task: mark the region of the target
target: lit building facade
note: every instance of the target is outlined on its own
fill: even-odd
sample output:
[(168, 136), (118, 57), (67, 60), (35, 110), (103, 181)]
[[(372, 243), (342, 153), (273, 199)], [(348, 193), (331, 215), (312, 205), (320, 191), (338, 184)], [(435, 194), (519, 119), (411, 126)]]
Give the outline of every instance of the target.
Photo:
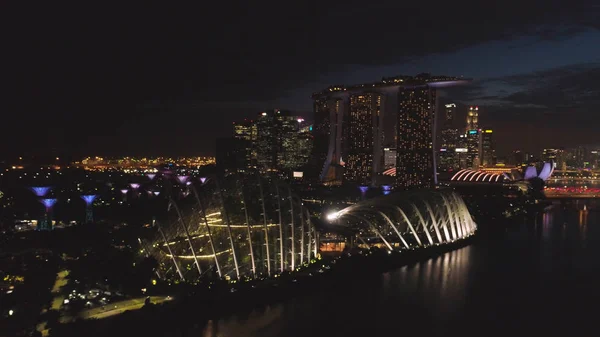
[(436, 90), (427, 86), (415, 88), (411, 88), (400, 90), (398, 101), (399, 105), (397, 123), (397, 140), (396, 186), (407, 189), (419, 187), (426, 187), (432, 185), (434, 181), (433, 144), (433, 122), (435, 115)]
[(480, 165), (480, 143), (481, 133), (479, 129), (473, 129), (467, 131), (466, 136), (466, 146), (467, 150), (466, 157), (466, 168), (473, 169), (478, 169)]
[(408, 188), (428, 185), (435, 181), (436, 159), (434, 155), (435, 141), (433, 134), (436, 124), (435, 112), (437, 105), (437, 88), (467, 83), (469, 80), (452, 77), (421, 74), (415, 76), (402, 76), (383, 78), (380, 82), (348, 86), (333, 86), (313, 95), (314, 103), (315, 122), (313, 130), (314, 139), (313, 158), (320, 161), (314, 165), (319, 172), (318, 177), (323, 184), (341, 180), (339, 171), (344, 171), (343, 180), (349, 183), (364, 183), (375, 184), (376, 176), (383, 171), (386, 162), (383, 147), (384, 125), (395, 124), (394, 142), (385, 145), (390, 148), (396, 147), (397, 178), (396, 182), (398, 186)]
[(460, 167), (459, 160), (459, 155), (456, 151), (459, 141), (459, 132), (458, 128), (454, 127), (454, 120), (456, 113), (456, 104), (452, 103), (445, 105), (443, 125), (441, 131), (439, 152), (438, 171), (443, 172), (453, 171)]
[(481, 164), (484, 167), (490, 167), (496, 165), (496, 154), (495, 145), (493, 139), (493, 129), (481, 129), (480, 132), (480, 142)]
[(465, 131), (468, 133), (469, 130), (478, 129), (479, 125), (478, 124), (478, 110), (479, 110), (477, 106), (473, 107), (474, 106), (470, 106), (468, 112), (467, 111), (466, 126)]
[(364, 93), (350, 96), (347, 135), (347, 142), (348, 148), (345, 162), (344, 181), (352, 183), (373, 185), (375, 175), (379, 170), (382, 159), (382, 149), (381, 145), (382, 137), (382, 131), (380, 127), (381, 105), (382, 98), (380, 94), (374, 93)]
[(256, 142), (257, 140), (257, 127), (256, 123), (252, 120), (246, 120), (239, 122), (233, 124), (233, 138), (240, 140), (238, 144), (243, 148), (239, 149), (239, 153), (243, 153), (244, 158), (245, 162), (244, 162), (243, 166), (247, 168), (256, 168), (257, 162)]

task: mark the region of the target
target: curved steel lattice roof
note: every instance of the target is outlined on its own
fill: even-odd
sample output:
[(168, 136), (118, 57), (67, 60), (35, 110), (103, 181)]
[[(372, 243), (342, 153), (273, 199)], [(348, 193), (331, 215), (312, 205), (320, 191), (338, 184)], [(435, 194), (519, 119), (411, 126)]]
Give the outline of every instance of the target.
[(510, 179), (507, 175), (503, 173), (501, 174), (475, 170), (466, 169), (462, 169), (457, 172), (451, 177), (450, 181), (463, 182), (486, 182), (490, 183), (503, 182), (510, 180)]
[(421, 190), (417, 191), (393, 194), (364, 201), (328, 215), (327, 219), (336, 226), (343, 226), (354, 230), (359, 241), (366, 245), (381, 244), (389, 250), (398, 250), (442, 244), (471, 236), (475, 232), (477, 227), (461, 197), (450, 190), (433, 191), (429, 190)]
[(317, 254), (316, 232), (307, 211), (298, 197), (292, 193), (290, 187), (279, 181), (254, 176), (230, 177), (222, 180), (212, 179), (189, 179), (160, 177), (172, 184), (169, 206), (172, 221), (155, 224), (156, 234), (153, 239), (142, 243), (148, 254), (156, 258), (159, 263), (159, 278), (192, 281), (209, 276), (237, 279), (274, 275), (286, 270), (291, 271), (310, 262)]

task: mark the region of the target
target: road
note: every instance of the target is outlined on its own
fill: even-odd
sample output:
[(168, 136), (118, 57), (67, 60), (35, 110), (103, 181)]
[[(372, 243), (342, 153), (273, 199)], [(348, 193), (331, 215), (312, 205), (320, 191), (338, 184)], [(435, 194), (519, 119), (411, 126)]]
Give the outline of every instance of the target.
[[(87, 319), (100, 319), (120, 314), (126, 311), (131, 310), (137, 310), (143, 307), (146, 299), (146, 297), (139, 297), (141, 298), (136, 298), (112, 303), (108, 304), (103, 307), (98, 307), (82, 311), (79, 315), (80, 318)], [(172, 300), (172, 297), (166, 296), (151, 296), (150, 299), (151, 303), (157, 304)]]
[[(58, 311), (62, 305), (64, 300), (64, 296), (60, 294), (60, 289), (68, 283), (67, 277), (69, 274), (69, 270), (62, 270), (57, 273), (56, 277), (55, 282), (51, 290), (51, 292), (54, 296), (51, 304), (50, 309)], [(48, 336), (49, 332), (46, 328), (47, 322), (45, 321), (38, 324), (36, 328), (42, 335), (43, 337)], [(40, 314), (43, 314), (47, 311), (45, 307)]]

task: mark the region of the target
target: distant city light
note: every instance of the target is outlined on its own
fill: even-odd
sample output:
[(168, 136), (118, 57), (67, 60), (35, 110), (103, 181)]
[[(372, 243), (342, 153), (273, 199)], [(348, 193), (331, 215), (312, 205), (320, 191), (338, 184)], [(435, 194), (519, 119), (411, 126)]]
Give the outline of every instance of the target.
[(156, 197), (157, 196), (160, 194), (160, 191), (153, 191), (153, 193)]
[(119, 191), (123, 194), (127, 194), (128, 190), (126, 189), (122, 189)]
[(304, 119), (300, 118), (296, 120), (298, 121), (296, 122), (300, 123), (304, 122)]
[(131, 183), (130, 185), (132, 189), (136, 190), (137, 189), (140, 187), (140, 184), (136, 183)]

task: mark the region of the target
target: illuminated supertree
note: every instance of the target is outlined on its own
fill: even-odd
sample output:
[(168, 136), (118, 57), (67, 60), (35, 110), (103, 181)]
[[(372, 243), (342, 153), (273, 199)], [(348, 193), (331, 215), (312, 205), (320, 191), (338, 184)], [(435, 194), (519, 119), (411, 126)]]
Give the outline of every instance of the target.
[(128, 189), (121, 189), (120, 192), (122, 193), (123, 197), (123, 201), (127, 201), (127, 197)]
[(182, 185), (181, 190), (181, 195), (182, 197), (186, 197), (190, 193), (187, 187), (185, 189), (184, 186), (189, 186), (189, 184), (187, 184), (189, 179), (189, 176), (183, 175), (178, 175), (177, 178), (178, 182)]
[(138, 190), (140, 186), (140, 184), (136, 183), (130, 183), (130, 186), (132, 190), (132, 194), (134, 198), (138, 196)]
[(359, 186), (359, 189), (361, 193), (361, 199), (365, 200), (366, 192), (368, 191), (369, 187), (367, 186)]
[(49, 191), (50, 191), (51, 187), (32, 187), (31, 189), (35, 194), (36, 196), (41, 197), (45, 196)]
[(147, 173), (147, 177), (151, 180), (153, 180), (156, 176), (157, 175), (153, 173), (149, 173), (148, 175)]
[(93, 203), (97, 196), (98, 195), (82, 195), (81, 198), (85, 201), (86, 205), (86, 220), (85, 218), (86, 223), (92, 223), (93, 221)]
[(56, 204), (57, 200), (58, 199), (48, 198), (43, 198), (45, 199), (40, 199), (40, 201), (45, 207), (45, 214), (44, 218), (40, 221), (40, 223), (38, 227), (39, 230), (52, 230), (52, 209), (55, 204)]
[(382, 190), (384, 195), (389, 195), (387, 194), (391, 193), (391, 186), (389, 185), (385, 185), (381, 186), (382, 188)]
[(202, 184), (204, 184), (206, 182), (207, 178), (205, 177), (200, 177), (199, 179)]

